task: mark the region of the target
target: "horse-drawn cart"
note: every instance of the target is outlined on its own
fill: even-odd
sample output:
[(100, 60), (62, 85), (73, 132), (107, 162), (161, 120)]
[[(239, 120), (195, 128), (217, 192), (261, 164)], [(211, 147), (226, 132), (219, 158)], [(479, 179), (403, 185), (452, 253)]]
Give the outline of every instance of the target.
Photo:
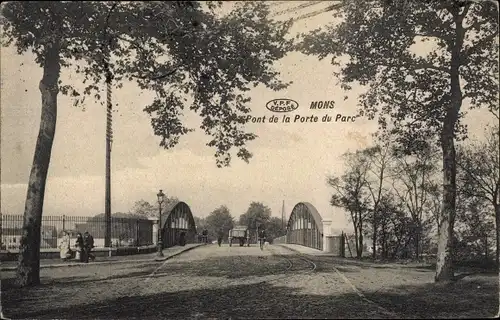
[(229, 235), (228, 239), (229, 243), (229, 246), (232, 246), (232, 242), (239, 243), (240, 246), (244, 246), (246, 243), (248, 247), (250, 244), (249, 237), (250, 235), (247, 227), (243, 226), (237, 226), (230, 230), (229, 231)]

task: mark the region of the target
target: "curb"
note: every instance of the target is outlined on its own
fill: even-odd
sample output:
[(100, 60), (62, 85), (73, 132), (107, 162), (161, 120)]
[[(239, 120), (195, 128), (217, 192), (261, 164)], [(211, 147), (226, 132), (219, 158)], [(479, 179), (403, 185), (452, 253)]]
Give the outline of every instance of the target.
[[(118, 264), (120, 263), (143, 262), (159, 262), (167, 260), (179, 255), (187, 251), (189, 251), (204, 245), (205, 244), (200, 244), (202, 245), (190, 247), (175, 253), (167, 256), (161, 259), (154, 258), (144, 259), (115, 260), (92, 262), (89, 264), (94, 265)], [(40, 265), (40, 269), (56, 268), (65, 267), (71, 267), (84, 266), (89, 265), (88, 263), (74, 262), (72, 263), (65, 263), (44, 265)], [(12, 267), (0, 267), (0, 271), (14, 271), (17, 269), (17, 265)]]
[(278, 244), (279, 246), (289, 250), (296, 253), (301, 253), (301, 252), (295, 249), (294, 249), (282, 244)]
[(318, 256), (314, 254), (304, 253), (298, 250), (287, 246), (282, 244), (278, 244), (279, 246), (289, 250), (293, 252), (298, 254), (311, 256), (313, 257)]
[(168, 260), (181, 254), (199, 247), (206, 245), (207, 244), (199, 244), (201, 245), (194, 246), (187, 248), (186, 249), (173, 254), (162, 258), (157, 258), (151, 259), (156, 262), (160, 262)]

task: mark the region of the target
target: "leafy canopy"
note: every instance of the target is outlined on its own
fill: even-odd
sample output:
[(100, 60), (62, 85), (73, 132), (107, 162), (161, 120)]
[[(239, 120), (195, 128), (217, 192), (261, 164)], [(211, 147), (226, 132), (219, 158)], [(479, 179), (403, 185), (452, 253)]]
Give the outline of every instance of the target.
[[(417, 141), (441, 133), (446, 112), (451, 108), (451, 97), (452, 67), (458, 67), (462, 90), (460, 99), (469, 101), (472, 108), (485, 107), (498, 114), (498, 8), (494, 3), (487, 1), (421, 1), (349, 0), (344, 2), (336, 16), (342, 18), (341, 22), (313, 32), (304, 36), (297, 48), (302, 52), (322, 59), (333, 55), (332, 64), (340, 66), (339, 76), (344, 89), (350, 89), (352, 84), (360, 84), (367, 87), (367, 91), (359, 97), (360, 114), (373, 119), (378, 114), (380, 128), (395, 134), (404, 145), (418, 147)], [(460, 121), (465, 113), (455, 109), (457, 119), (453, 124), (458, 139), (466, 137), (466, 128)], [(338, 57), (347, 57), (347, 63), (340, 63)]]
[(249, 206), (246, 212), (239, 217), (239, 224), (246, 226), (251, 229), (255, 229), (258, 227), (262, 226), (266, 227), (271, 219), (271, 209), (267, 206), (260, 202), (252, 202)]
[(4, 45), (15, 45), (19, 54), (31, 51), (35, 54), (37, 63), (43, 67), (47, 48), (56, 45), (60, 47), (61, 66), (68, 68), (72, 67), (83, 76), (85, 88), (79, 91), (73, 83), (59, 83), (60, 91), (75, 98), (75, 104), (84, 104), (87, 96), (100, 100), (104, 97), (101, 92), (103, 81), (111, 81), (118, 89), (127, 81), (134, 81), (143, 91), (152, 91), (156, 96), (142, 108), (151, 116), (151, 124), (155, 134), (161, 138), (160, 146), (171, 149), (178, 143), (181, 136), (193, 130), (185, 126), (182, 119), (185, 106), (202, 117), (201, 129), (213, 138), (206, 144), (214, 148), (217, 166), (228, 166), (231, 159), (231, 149), (237, 148), (237, 156), (247, 162), (252, 155), (245, 147), (246, 142), (255, 139), (256, 135), (245, 131), (246, 115), (250, 113), (248, 92), (252, 86), (262, 84), (274, 90), (285, 88), (287, 84), (280, 81), (277, 73), (273, 68), (273, 62), (283, 57), (289, 50), (291, 43), (283, 38), (291, 24), (270, 21), (267, 4), (260, 2), (242, 3), (224, 17), (214, 11), (221, 6), (221, 2), (158, 2), (76, 2), (63, 1), (59, 2), (8, 2), (2, 6), (2, 23), (4, 31)]
[(213, 235), (217, 235), (220, 230), (224, 231), (224, 234), (228, 234), (228, 231), (233, 228), (234, 224), (234, 219), (230, 213), (229, 209), (226, 206), (222, 205), (211, 212), (205, 219), (206, 226), (209, 234)]

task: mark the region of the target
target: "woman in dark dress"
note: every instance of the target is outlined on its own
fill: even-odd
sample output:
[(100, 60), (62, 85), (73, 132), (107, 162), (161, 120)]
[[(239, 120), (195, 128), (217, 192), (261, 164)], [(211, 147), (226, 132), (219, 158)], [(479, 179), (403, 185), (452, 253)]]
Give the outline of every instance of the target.
[(76, 249), (76, 254), (75, 259), (81, 261), (79, 262), (84, 262), (85, 260), (85, 256), (84, 258), (85, 253), (84, 248), (84, 244), (83, 237), (81, 233), (77, 233), (75, 245)]

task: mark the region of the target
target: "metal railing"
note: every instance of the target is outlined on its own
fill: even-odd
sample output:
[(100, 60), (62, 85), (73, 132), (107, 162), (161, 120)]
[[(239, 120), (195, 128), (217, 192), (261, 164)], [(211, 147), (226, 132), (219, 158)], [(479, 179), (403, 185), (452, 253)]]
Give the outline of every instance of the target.
[[(94, 247), (104, 247), (105, 228), (106, 228), (105, 218), (101, 216), (94, 217), (72, 216), (62, 216), (43, 216), (41, 230), (41, 249), (57, 248), (63, 235), (63, 231), (67, 231), (70, 236), (72, 246), (78, 233), (88, 232), (94, 237)], [(111, 232), (112, 246), (116, 247), (139, 246), (144, 246), (153, 244), (153, 226), (154, 222), (147, 219), (125, 218), (121, 218), (111, 217)], [(0, 249), (5, 250), (14, 251), (19, 249), (19, 245), (22, 233), (23, 221), (23, 215), (5, 215), (1, 214), (1, 238)]]

